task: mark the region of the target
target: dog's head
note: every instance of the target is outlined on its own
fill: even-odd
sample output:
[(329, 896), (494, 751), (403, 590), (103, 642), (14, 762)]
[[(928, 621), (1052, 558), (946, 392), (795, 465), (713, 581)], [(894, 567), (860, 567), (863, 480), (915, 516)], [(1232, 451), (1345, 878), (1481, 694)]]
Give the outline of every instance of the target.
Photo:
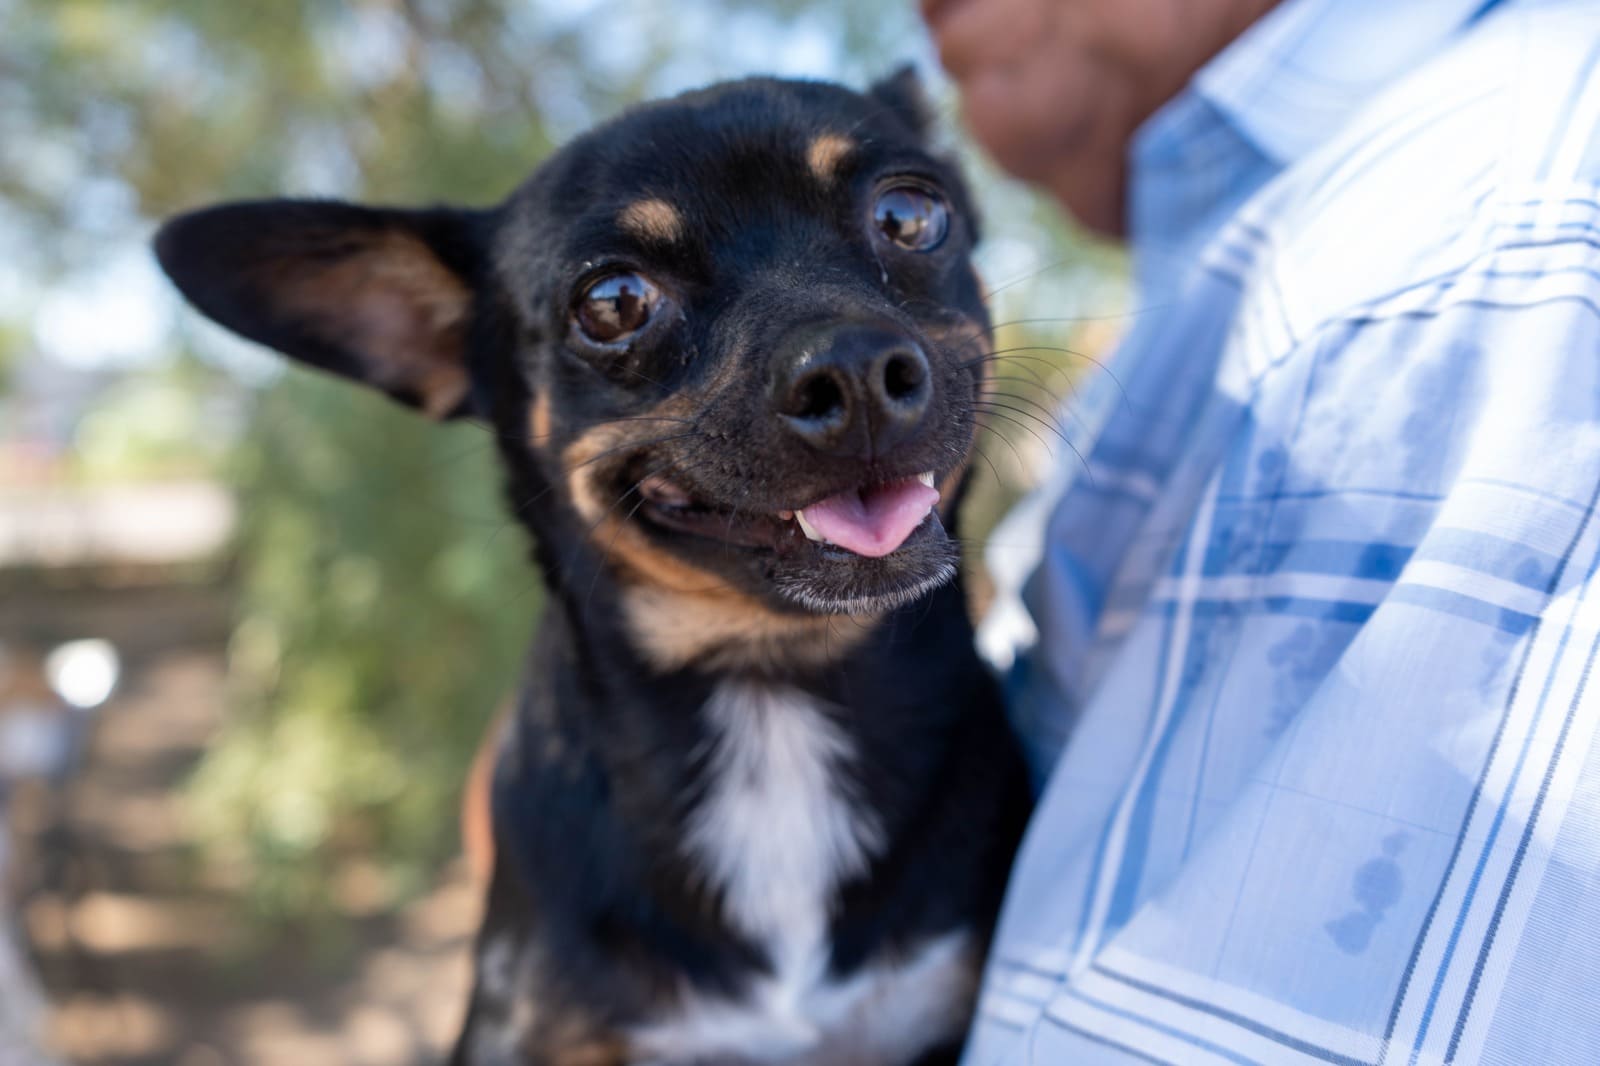
[(880, 613), (915, 599), (954, 576), (958, 551), (943, 524), (973, 443), (986, 313), (970, 260), (976, 221), (957, 173), (926, 145), (926, 118), (915, 81), (906, 73), (859, 94), (829, 84), (759, 80), (726, 84), (633, 110), (562, 148), (502, 205), (488, 210), (391, 210), (324, 202), (280, 201), (224, 205), (173, 219), (156, 239), (162, 265), (197, 308), (236, 331), (310, 364), (363, 381), (437, 418), (473, 415), (491, 422), (513, 474), (514, 504), (538, 537), (551, 582), (589, 585), (598, 566), (663, 666), (694, 657), (699, 637), (784, 639), (794, 628), (827, 616)]

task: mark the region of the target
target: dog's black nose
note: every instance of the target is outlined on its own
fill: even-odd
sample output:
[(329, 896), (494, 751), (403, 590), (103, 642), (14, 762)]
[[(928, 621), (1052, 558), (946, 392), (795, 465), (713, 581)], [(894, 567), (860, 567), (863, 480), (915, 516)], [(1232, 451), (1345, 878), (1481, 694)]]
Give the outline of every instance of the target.
[(869, 460), (881, 457), (915, 433), (926, 415), (932, 390), (928, 360), (919, 345), (901, 333), (880, 328), (855, 326), (838, 329), (814, 338), (778, 360), (772, 382), (773, 408), (786, 425), (810, 446), (826, 454)]

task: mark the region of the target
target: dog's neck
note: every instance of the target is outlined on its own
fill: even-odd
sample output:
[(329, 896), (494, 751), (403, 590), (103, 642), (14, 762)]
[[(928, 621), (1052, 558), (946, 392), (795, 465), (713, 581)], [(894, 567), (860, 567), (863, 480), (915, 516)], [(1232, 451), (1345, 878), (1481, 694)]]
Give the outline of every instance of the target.
[[(555, 703), (563, 732), (570, 732), (605, 752), (638, 744), (653, 753), (675, 752), (687, 766), (694, 746), (703, 743), (717, 695), (730, 690), (798, 695), (829, 709), (829, 718), (869, 763), (881, 747), (891, 752), (909, 728), (922, 738), (937, 737), (942, 727), (960, 716), (961, 709), (940, 686), (942, 678), (960, 678), (978, 664), (971, 648), (964, 591), (959, 580), (933, 592), (924, 600), (869, 619), (841, 617), (820, 620), (816, 631), (800, 630), (796, 639), (815, 642), (778, 655), (759, 633), (745, 643), (731, 642), (710, 659), (664, 670), (653, 648), (641, 644), (627, 617), (628, 593), (609, 574), (568, 583), (552, 581), (549, 608), (530, 670), (543, 684), (561, 687)], [(613, 772), (631, 772), (626, 758)]]
[(583, 758), (611, 784), (608, 801), (642, 839), (682, 839), (685, 808), (704, 786), (703, 772), (719, 723), (729, 713), (717, 701), (731, 691), (762, 692), (781, 703), (797, 696), (826, 710), (828, 726), (850, 750), (851, 774), (890, 835), (906, 816), (905, 800), (925, 794), (924, 783), (943, 759), (942, 737), (963, 714), (962, 691), (980, 671), (971, 645), (964, 594), (958, 581), (937, 590), (926, 599), (862, 624), (841, 618), (841, 655), (823, 662), (808, 657), (796, 665), (755, 661), (741, 670), (703, 670), (693, 665), (664, 673), (633, 640), (621, 615), (618, 589), (606, 579), (580, 587), (563, 587), (558, 575), (529, 667), (521, 718), (525, 736), (560, 751), (562, 759)]

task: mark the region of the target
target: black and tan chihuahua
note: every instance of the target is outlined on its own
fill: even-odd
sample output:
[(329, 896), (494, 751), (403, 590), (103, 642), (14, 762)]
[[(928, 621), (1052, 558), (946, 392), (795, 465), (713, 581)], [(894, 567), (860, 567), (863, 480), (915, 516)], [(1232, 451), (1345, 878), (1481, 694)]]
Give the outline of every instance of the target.
[(987, 314), (970, 260), (976, 220), (957, 172), (927, 145), (927, 115), (915, 78), (905, 72), (861, 94), (827, 84), (758, 79), (720, 85), (633, 110), (568, 144), (497, 208), (400, 210), (303, 201), (235, 202), (174, 218), (155, 241), (162, 266), (195, 307), (229, 328), (311, 365), (361, 381), (437, 418), (478, 417), (497, 434), (514, 512), (527, 527), (551, 597), (496, 764), (492, 803), (496, 861), (476, 953), (476, 983), (454, 1060), (459, 1066), (784, 1063), (877, 1066), (954, 1062), (973, 1007), (979, 970), (1028, 805), (1027, 781), (993, 682), (974, 652), (951, 526), (973, 448), (986, 364)]

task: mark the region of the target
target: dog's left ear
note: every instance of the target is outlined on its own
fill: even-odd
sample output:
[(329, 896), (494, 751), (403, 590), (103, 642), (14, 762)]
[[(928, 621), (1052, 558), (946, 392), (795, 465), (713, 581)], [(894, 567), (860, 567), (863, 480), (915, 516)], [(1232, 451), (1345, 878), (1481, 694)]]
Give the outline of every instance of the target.
[(276, 200), (227, 204), (182, 215), (166, 223), (154, 244), (161, 266), (181, 291), (201, 311), (229, 329), (305, 363), (362, 382), (438, 419), (469, 413), (470, 384), (465, 352), (474, 289), (481, 275), (483, 215), (471, 211), (378, 209), (325, 201)]
[(884, 106), (920, 137), (926, 137), (932, 128), (933, 113), (920, 78), (912, 65), (908, 64), (868, 88), (867, 95)]

